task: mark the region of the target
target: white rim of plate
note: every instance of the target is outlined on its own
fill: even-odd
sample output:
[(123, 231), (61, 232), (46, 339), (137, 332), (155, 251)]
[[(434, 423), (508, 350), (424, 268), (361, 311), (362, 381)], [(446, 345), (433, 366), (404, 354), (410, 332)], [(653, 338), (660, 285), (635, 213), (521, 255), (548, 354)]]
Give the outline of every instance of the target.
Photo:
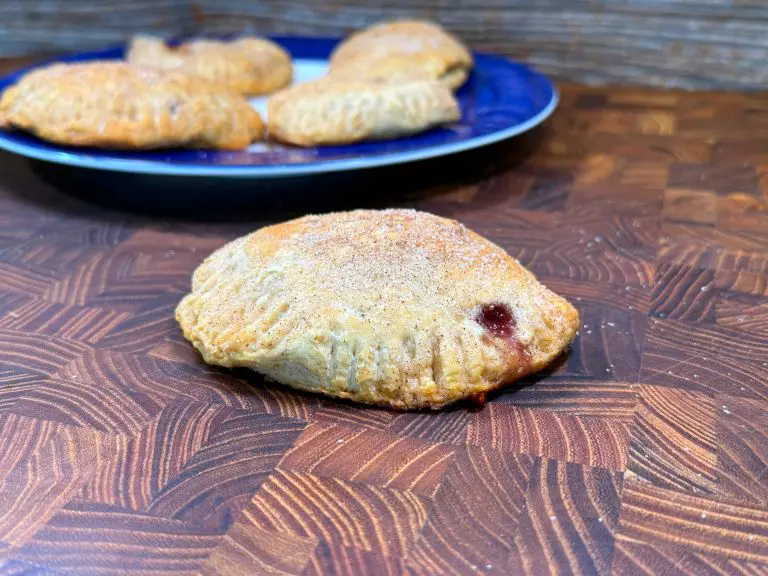
[(92, 157), (64, 152), (50, 151), (11, 141), (0, 135), (0, 149), (26, 157), (74, 167), (116, 172), (171, 176), (202, 176), (244, 178), (272, 178), (301, 176), (311, 174), (358, 170), (395, 165), (444, 156), (482, 147), (508, 139), (534, 128), (550, 116), (557, 106), (560, 97), (557, 89), (554, 85), (552, 98), (545, 108), (527, 121), (487, 135), (467, 140), (409, 151), (367, 157), (320, 161), (314, 163), (290, 165), (218, 166), (183, 166), (154, 161)]

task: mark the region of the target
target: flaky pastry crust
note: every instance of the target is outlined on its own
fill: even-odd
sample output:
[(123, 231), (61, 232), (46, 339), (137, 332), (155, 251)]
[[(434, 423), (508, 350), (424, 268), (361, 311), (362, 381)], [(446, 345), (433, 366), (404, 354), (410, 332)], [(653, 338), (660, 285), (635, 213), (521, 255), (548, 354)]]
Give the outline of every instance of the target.
[(206, 362), (223, 366), (251, 368), (295, 388), (398, 409), (439, 408), (466, 397), (483, 397), (486, 392), (543, 368), (562, 352), (575, 336), (579, 314), (569, 303), (540, 284), (533, 275), (499, 247), (454, 221), (421, 212), (405, 210), (360, 211), (305, 217), (265, 228), (229, 243), (208, 257), (193, 274), (192, 290), (179, 304), (175, 313), (186, 338), (199, 350)]
[(268, 128), (270, 137), (282, 142), (300, 146), (346, 144), (360, 141), (393, 138), (423, 131), (431, 127), (455, 121), (460, 118), (459, 106), (449, 89), (436, 82), (419, 80), (399, 83), (324, 79), (296, 85), (271, 96), (268, 102)]
[(168, 71), (178, 71), (198, 76), (217, 85), (247, 96), (254, 96), (272, 93), (290, 84), (292, 77), (292, 62), (289, 53), (273, 42), (262, 38), (246, 37), (230, 42), (207, 40), (196, 40), (185, 43), (176, 48), (169, 47), (161, 39), (140, 35), (133, 38), (127, 56), (130, 63), (144, 67)]
[(457, 39), (435, 23), (423, 21), (403, 20), (378, 24), (351, 35), (334, 50), (330, 60), (330, 74), (343, 78), (372, 79), (397, 81), (417, 79), (439, 80), (454, 91), (466, 81), (474, 60), (469, 50)]
[(263, 136), (263, 125), (260, 117), (244, 98), (239, 95), (218, 89), (203, 80), (183, 74), (166, 74), (138, 68), (124, 62), (100, 61), (74, 64), (57, 64), (37, 69), (27, 74), (16, 84), (4, 92), (0, 101), (0, 126), (28, 131), (46, 140), (61, 144), (126, 149), (142, 149), (176, 147), (241, 149)]

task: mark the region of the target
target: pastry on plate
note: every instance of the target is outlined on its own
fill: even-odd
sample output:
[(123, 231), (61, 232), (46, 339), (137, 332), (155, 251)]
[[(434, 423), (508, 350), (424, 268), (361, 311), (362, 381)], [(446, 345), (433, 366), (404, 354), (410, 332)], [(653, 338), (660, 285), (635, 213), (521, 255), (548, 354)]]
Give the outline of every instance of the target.
[(293, 86), (270, 97), (268, 104), (268, 128), (270, 137), (285, 143), (302, 146), (348, 144), (364, 140), (388, 139), (420, 132), (435, 126), (452, 122), (460, 118), (459, 105), (450, 90), (438, 82), (421, 80), (398, 83), (378, 82), (355, 80), (337, 80), (326, 78)]
[(162, 39), (140, 35), (133, 38), (126, 59), (133, 64), (155, 69), (180, 71), (201, 77), (217, 85), (244, 95), (253, 96), (271, 93), (290, 84), (292, 77), (292, 63), (289, 53), (273, 42), (262, 38), (246, 37), (230, 42), (207, 40), (196, 40), (184, 43), (175, 48), (167, 46)]
[(473, 59), (469, 50), (456, 38), (434, 23), (425, 21), (402, 20), (378, 24), (351, 35), (334, 50), (330, 60), (330, 74), (348, 77), (398, 80), (419, 78), (440, 81), (455, 90), (465, 82), (473, 65)]
[(16, 84), (5, 91), (0, 100), (0, 126), (28, 131), (43, 139), (59, 144), (124, 149), (146, 149), (176, 147), (234, 149), (244, 148), (263, 136), (263, 125), (259, 115), (242, 96), (215, 88), (205, 81), (182, 74), (167, 74), (141, 69), (124, 62), (110, 61), (70, 64), (57, 64), (37, 69), (23, 76)]
[(224, 367), (248, 367), (295, 388), (397, 409), (438, 408), (467, 397), (483, 401), (487, 392), (545, 367), (568, 347), (578, 328), (578, 312), (564, 299), (542, 286), (534, 276), (501, 248), (455, 221), (412, 210), (359, 211), (305, 217), (268, 227), (227, 244), (208, 257), (193, 274), (191, 292), (182, 299), (175, 312), (185, 337), (197, 348), (206, 362)]

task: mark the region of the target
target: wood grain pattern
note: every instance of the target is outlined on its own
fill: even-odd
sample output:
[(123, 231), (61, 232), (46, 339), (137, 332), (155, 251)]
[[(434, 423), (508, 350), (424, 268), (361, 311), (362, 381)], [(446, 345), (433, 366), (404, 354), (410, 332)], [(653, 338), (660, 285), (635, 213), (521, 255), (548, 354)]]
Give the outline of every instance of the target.
[(600, 468), (588, 468), (560, 461), (540, 460), (534, 465), (526, 497), (527, 505), (515, 540), (524, 574), (554, 573), (593, 574), (609, 574), (611, 566), (614, 548), (613, 542), (618, 522), (620, 507), (621, 474)]
[(182, 33), (185, 28), (185, 20), (192, 20), (188, 0), (162, 0), (156, 1), (134, 0), (127, 2), (116, 0), (97, 0), (93, 2), (45, 2), (33, 4), (5, 1), (0, 4), (0, 9), (3, 13), (6, 33), (2, 49), (4, 55), (15, 56), (33, 53), (83, 49), (98, 49), (121, 41), (134, 30), (139, 30), (170, 35)]
[(364, 483), (405, 490), (428, 497), (433, 496), (441, 484), (443, 476), (453, 457), (453, 448), (439, 443), (428, 443), (402, 436), (397, 436), (365, 430), (350, 429), (342, 426), (326, 426), (311, 424), (297, 440), (294, 446), (281, 460), (280, 468), (346, 480), (357, 483)]
[[(637, 411), (630, 449), (628, 472), (659, 486), (676, 488), (683, 491), (713, 493), (717, 466), (716, 439), (716, 410), (713, 400), (705, 395), (669, 388), (650, 386), (641, 386), (640, 396), (641, 401)], [(685, 411), (680, 410), (680, 406), (687, 406)]]
[(768, 432), (768, 413), (762, 403), (746, 399), (727, 397), (721, 405), (716, 431), (719, 439), (717, 453), (717, 480), (719, 492), (735, 500), (765, 505), (768, 500), (768, 443), (766, 436)]
[(410, 206), (457, 218), (507, 249), (580, 309), (581, 326), (571, 351), (542, 373), (493, 396), (482, 411), (463, 405), (437, 413), (399, 413), (298, 393), (248, 372), (207, 367), (181, 335), (172, 314), (192, 271), (210, 251), (253, 228), (302, 214), (302, 203), (270, 202), (232, 218), (165, 218), (96, 207), (77, 198), (63, 177), (43, 185), (35, 164), (0, 154), (0, 574), (61, 576), (262, 574), (303, 575), (650, 574), (767, 575), (768, 571), (768, 239), (761, 206), (768, 201), (768, 161), (758, 129), (768, 106), (758, 95), (605, 90), (566, 85), (561, 110), (537, 132), (498, 148), (392, 171), (391, 181), (420, 183), (404, 195), (376, 184), (384, 175), (356, 174), (350, 197), (331, 198), (344, 181), (311, 181), (319, 210), (365, 206)]
[(401, 556), (410, 548), (426, 521), (428, 507), (426, 499), (409, 491), (383, 488), (289, 471), (279, 471), (269, 477), (266, 484), (257, 492), (245, 511), (258, 526), (343, 545), (393, 556)]
[[(534, 459), (524, 454), (502, 454), (494, 450), (469, 447), (458, 452), (437, 494), (427, 523), (409, 558), (408, 565), (420, 573), (460, 574), (484, 569), (489, 572), (502, 573), (507, 558), (514, 549), (513, 543), (517, 525), (525, 504), (525, 492)], [(473, 543), (479, 541), (486, 542), (482, 550), (476, 549)], [(492, 477), (493, 485), (487, 484)]]
[(594, 419), (562, 413), (555, 413), (495, 404), (478, 413), (468, 427), (467, 442), (476, 445), (487, 445), (499, 451), (516, 452), (573, 462), (579, 462), (591, 465), (599, 465), (620, 470), (626, 468), (626, 450), (629, 433), (629, 425), (621, 420), (603, 419)]
[[(86, 500), (108, 504), (131, 510), (144, 510), (166, 485), (180, 474), (188, 460), (202, 448), (209, 437), (214, 418), (218, 411), (209, 404), (174, 401), (167, 406), (143, 428), (137, 436), (132, 438), (126, 435), (115, 436), (115, 447), (110, 459), (101, 466), (82, 488), (79, 496)], [(165, 439), (179, 437), (178, 442), (169, 445)]]
[(189, 575), (195, 574), (202, 562), (211, 554), (219, 540), (218, 536), (205, 529), (182, 521), (147, 515), (95, 503), (72, 502), (59, 510), (47, 523), (20, 547), (13, 556), (34, 566), (43, 566), (61, 574), (124, 574), (127, 566), (137, 573), (169, 573)]
[(620, 523), (620, 531), (626, 538), (663, 543), (667, 542), (683, 546), (692, 551), (708, 552), (727, 557), (765, 563), (768, 559), (768, 512), (761, 508), (712, 500), (671, 491), (642, 482), (625, 482), (622, 493), (622, 509)]
[[(418, 4), (400, 0), (381, 5), (371, 1), (336, 0), (319, 6), (311, 2), (242, 2), (235, 0), (90, 1), (75, 0), (29, 3), (1, 0), (5, 33), (0, 38), (0, 51), (7, 56), (53, 51), (92, 49), (116, 43), (139, 31), (165, 35), (231, 33), (341, 35), (386, 18), (421, 17), (436, 19), (478, 49), (494, 51), (522, 59), (561, 79), (594, 84), (631, 84), (691, 88), (741, 87), (761, 90), (768, 77), (763, 29), (768, 13), (764, 4), (756, 0), (741, 1), (737, 5), (709, 0), (677, 0), (626, 2), (607, 0), (572, 2), (565, 1), (500, 3), (476, 0), (458, 5), (433, 0)], [(613, 101), (616, 106), (629, 109), (617, 112), (626, 123), (606, 123), (607, 131), (620, 132), (625, 126), (643, 135), (672, 135), (679, 119), (670, 110), (677, 102), (674, 96), (663, 95), (644, 100), (636, 90)], [(706, 116), (710, 109), (703, 107), (695, 111)]]
[(221, 540), (205, 564), (201, 572), (202, 576), (228, 574), (234, 576), (248, 576), (254, 574), (288, 575), (301, 573), (310, 560), (310, 556), (318, 550), (318, 541), (312, 538), (304, 538), (291, 534), (264, 529), (250, 521), (250, 517), (245, 515), (235, 523)]
[(384, 555), (351, 547), (341, 546), (332, 547), (322, 541), (315, 549), (304, 573), (305, 576), (323, 576), (327, 574), (374, 574), (384, 576), (394, 576), (407, 573), (405, 561), (401, 558)]
[(762, 576), (768, 572), (768, 563), (730, 558), (714, 554), (690, 551), (683, 545), (655, 542), (651, 545), (629, 538), (619, 537), (616, 546), (612, 574), (641, 574), (645, 575), (666, 574), (674, 575), (703, 574), (715, 576), (737, 575), (742, 576)]
[(710, 325), (697, 325), (665, 320), (652, 320), (646, 336), (643, 368), (639, 378), (643, 382), (672, 386), (710, 393), (721, 393), (736, 396), (765, 398), (768, 393), (768, 388), (764, 379), (768, 349), (768, 340), (763, 336), (745, 331)]

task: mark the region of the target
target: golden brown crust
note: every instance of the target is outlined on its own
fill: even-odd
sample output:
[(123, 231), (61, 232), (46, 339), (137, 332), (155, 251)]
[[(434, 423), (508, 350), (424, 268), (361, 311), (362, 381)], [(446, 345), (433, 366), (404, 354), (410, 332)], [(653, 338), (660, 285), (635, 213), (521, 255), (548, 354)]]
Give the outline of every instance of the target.
[(454, 90), (461, 86), (468, 76), (473, 64), (471, 53), (460, 41), (432, 22), (406, 20), (383, 23), (352, 34), (335, 49), (330, 61), (330, 74), (345, 78), (372, 79), (397, 81), (417, 79), (438, 80)]
[(200, 77), (217, 85), (244, 95), (253, 96), (271, 93), (290, 84), (292, 77), (292, 63), (289, 53), (273, 42), (260, 38), (248, 37), (229, 42), (206, 40), (196, 40), (185, 43), (176, 48), (169, 47), (161, 39), (141, 35), (133, 38), (127, 56), (128, 61), (138, 66), (167, 71), (179, 71)]
[(264, 134), (261, 118), (242, 96), (217, 89), (200, 79), (181, 74), (164, 74), (135, 67), (123, 62), (105, 61), (73, 64), (57, 64), (32, 71), (3, 93), (0, 103), (0, 117), (4, 127), (26, 130), (42, 138), (59, 144), (127, 149), (144, 149), (170, 147), (188, 147), (234, 149), (244, 148)]
[(434, 126), (458, 120), (460, 116), (459, 106), (451, 92), (439, 83), (420, 80), (400, 83), (324, 79), (297, 85), (273, 95), (268, 101), (268, 121), (270, 137), (286, 143), (302, 146), (345, 144), (363, 140), (392, 138), (422, 131)]
[(568, 347), (578, 328), (578, 313), (567, 301), (548, 290), (502, 249), (454, 221), (419, 212), (404, 210), (360, 211), (305, 217), (262, 229), (225, 246), (207, 258), (193, 274), (192, 291), (177, 307), (176, 316), (186, 336), (210, 364), (250, 367), (288, 385), (341, 398), (404, 409), (444, 406), (454, 401), (484, 393), (544, 367)]

